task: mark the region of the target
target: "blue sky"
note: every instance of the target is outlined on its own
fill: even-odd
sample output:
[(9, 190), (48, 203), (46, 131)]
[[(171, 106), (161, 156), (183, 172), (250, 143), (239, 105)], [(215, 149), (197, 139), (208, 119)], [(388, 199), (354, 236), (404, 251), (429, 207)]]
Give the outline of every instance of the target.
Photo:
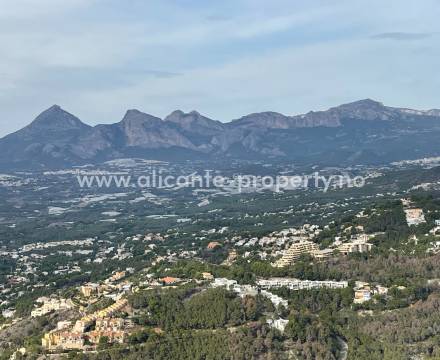
[(424, 109), (439, 108), (440, 62), (440, 2), (436, 0), (341, 0), (337, 1), (289, 0), (224, 0), (220, 1), (186, 0), (143, 1), (139, 0), (0, 0), (0, 137), (27, 124), (40, 112), (53, 104), (58, 104), (88, 124), (119, 122), (127, 109), (136, 108), (162, 118), (177, 108), (186, 111), (196, 110), (212, 118), (227, 121), (249, 113), (268, 110), (291, 114), (323, 109), (339, 104), (364, 98), (373, 98), (391, 106), (402, 106)]

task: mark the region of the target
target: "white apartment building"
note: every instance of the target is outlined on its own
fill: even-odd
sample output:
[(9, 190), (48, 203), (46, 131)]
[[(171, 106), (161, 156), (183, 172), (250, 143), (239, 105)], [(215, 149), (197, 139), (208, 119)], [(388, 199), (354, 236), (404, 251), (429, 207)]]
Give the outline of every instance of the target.
[(292, 290), (303, 290), (321, 288), (329, 288), (333, 289), (344, 288), (348, 287), (348, 281), (321, 281), (301, 280), (293, 278), (271, 278), (269, 279), (261, 279), (257, 281), (257, 284), (260, 288), (265, 289), (285, 287)]
[(73, 308), (73, 304), (69, 298), (69, 300), (63, 299), (57, 299), (52, 298), (45, 300), (42, 306), (31, 311), (31, 317), (37, 317), (45, 315), (53, 311), (68, 310), (72, 308)]

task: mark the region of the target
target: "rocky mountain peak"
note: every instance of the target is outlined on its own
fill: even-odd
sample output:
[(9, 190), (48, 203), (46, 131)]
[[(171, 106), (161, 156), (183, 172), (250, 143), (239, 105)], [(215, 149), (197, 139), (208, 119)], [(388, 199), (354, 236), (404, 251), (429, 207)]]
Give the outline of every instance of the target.
[(140, 111), (136, 109), (129, 109), (126, 113), (120, 123), (124, 127), (129, 127), (147, 125), (160, 125), (163, 121), (159, 118), (146, 113)]
[(361, 100), (345, 104), (332, 108), (327, 111), (330, 116), (334, 116), (339, 118), (339, 120), (349, 119), (360, 120), (370, 120), (383, 121), (395, 119), (397, 114), (396, 109), (384, 106), (382, 103), (371, 99), (364, 99)]
[(183, 118), (184, 118), (186, 114), (181, 110), (176, 110), (164, 118), (164, 121), (167, 121), (175, 123), (180, 123)]
[(144, 113), (137, 109), (129, 109), (126, 111), (126, 115), (125, 113), (124, 118), (128, 117), (135, 116), (142, 114), (144, 114)]
[(364, 99), (345, 104), (341, 105), (339, 106), (341, 107), (354, 108), (379, 108), (384, 107), (383, 103), (367, 98), (368, 99)]
[(210, 120), (212, 120), (205, 117), (198, 112), (194, 110), (188, 113), (186, 113), (181, 110), (176, 110), (171, 113), (171, 114), (166, 117), (165, 117), (164, 121), (168, 121), (178, 123), (187, 122), (185, 123), (197, 121), (198, 119), (202, 118)]
[(242, 117), (236, 120), (233, 120), (230, 124), (234, 126), (245, 128), (273, 128), (284, 129), (289, 128), (289, 118), (283, 114), (272, 112), (266, 111), (268, 112), (254, 113), (250, 114)]
[(194, 110), (188, 113), (184, 113), (184, 112), (180, 110), (176, 110), (169, 115), (163, 120), (166, 122), (171, 122), (175, 124), (188, 131), (195, 132), (206, 132), (212, 134), (223, 129), (224, 126), (221, 122), (213, 120), (204, 116), (198, 112)]
[(36, 130), (40, 129), (61, 130), (84, 129), (89, 128), (89, 126), (81, 122), (81, 120), (76, 117), (68, 112), (64, 110), (58, 105), (54, 105), (49, 108), (38, 115), (35, 119), (28, 127), (28, 129)]

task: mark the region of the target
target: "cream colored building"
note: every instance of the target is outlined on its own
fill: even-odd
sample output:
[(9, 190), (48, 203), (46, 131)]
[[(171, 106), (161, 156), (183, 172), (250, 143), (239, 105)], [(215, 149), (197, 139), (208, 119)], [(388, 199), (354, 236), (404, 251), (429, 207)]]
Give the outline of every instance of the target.
[(85, 297), (89, 297), (93, 294), (95, 293), (99, 293), (99, 284), (88, 283), (88, 284), (81, 286), (80, 289), (81, 294)]
[(414, 208), (412, 209), (405, 209), (406, 218), (408, 226), (414, 225), (418, 225), (426, 222), (425, 217), (423, 211), (423, 209), (419, 208)]
[(41, 307), (35, 308), (35, 309), (31, 311), (31, 317), (37, 317), (46, 315), (53, 311), (68, 310), (72, 308), (73, 308), (73, 304), (70, 299), (66, 300), (67, 299), (60, 299), (50, 298), (46, 300), (45, 300)]
[(94, 330), (87, 334), (87, 337), (90, 342), (94, 344), (98, 344), (102, 336), (107, 338), (109, 343), (120, 343), (120, 344), (124, 343), (127, 334), (123, 331), (102, 331)]
[[(123, 309), (128, 303), (127, 299), (122, 298), (110, 306), (104, 309), (88, 315), (78, 320), (70, 331), (66, 329), (68, 323), (63, 324), (61, 329), (57, 329), (45, 334), (42, 340), (42, 347), (48, 350), (63, 350), (84, 349), (85, 339), (89, 338), (90, 342), (99, 341), (100, 336), (107, 336), (110, 342), (123, 342), (127, 334), (124, 329), (125, 323), (123, 319), (115, 318), (111, 318), (115, 313)], [(95, 323), (95, 330), (91, 332), (86, 331)]]
[(42, 340), (42, 346), (49, 350), (54, 350), (58, 349), (63, 350), (72, 350), (76, 349), (79, 350), (83, 349), (84, 345), (84, 340), (82, 334), (62, 330), (60, 331), (55, 331), (45, 334)]
[(291, 264), (296, 260), (303, 254), (310, 254), (314, 251), (319, 250), (318, 245), (310, 241), (303, 240), (296, 243), (293, 243), (290, 247), (280, 259), (275, 262), (274, 267), (283, 267), (287, 266)]
[(85, 316), (79, 320), (77, 320), (74, 327), (74, 331), (80, 333), (84, 333), (97, 319), (110, 317), (118, 311), (122, 310), (128, 303), (127, 299), (120, 299), (113, 304), (106, 308)]
[(206, 280), (214, 280), (214, 276), (211, 273), (207, 272), (202, 272), (202, 278)]
[(111, 277), (106, 280), (106, 282), (114, 282), (119, 280), (125, 277), (126, 276), (126, 272), (124, 271), (116, 271)]
[(360, 253), (367, 252), (371, 251), (373, 245), (363, 240), (355, 240), (355, 241), (344, 243), (339, 246), (338, 246), (337, 250), (341, 253), (345, 255), (349, 254), (350, 253)]
[(363, 289), (355, 290), (353, 303), (360, 304), (365, 302), (371, 300), (372, 294), (371, 290), (369, 288), (365, 288)]
[(334, 250), (332, 249), (325, 249), (321, 250), (320, 249), (316, 250), (312, 250), (310, 253), (315, 259), (319, 260), (323, 260), (328, 258), (333, 255)]
[(96, 322), (95, 329), (98, 331), (119, 331), (123, 329), (124, 327), (124, 320), (120, 318), (103, 318), (101, 319), (97, 319)]

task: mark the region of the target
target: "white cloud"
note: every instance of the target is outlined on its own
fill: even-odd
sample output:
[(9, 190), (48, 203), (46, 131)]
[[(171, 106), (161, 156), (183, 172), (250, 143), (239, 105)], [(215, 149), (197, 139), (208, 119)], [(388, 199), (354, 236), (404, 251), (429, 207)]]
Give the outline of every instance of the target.
[[(339, 0), (296, 1), (226, 0), (222, 2), (136, 1), (125, 2), (94, 0), (18, 0), (13, 2), (0, 0), (0, 111), (0, 135), (26, 125), (40, 111), (56, 102), (91, 123), (119, 121), (126, 108), (136, 107), (162, 116), (177, 108), (200, 110), (215, 118), (226, 120), (254, 111), (267, 110), (294, 113), (326, 107), (361, 97), (373, 97), (396, 105), (420, 107), (438, 107), (436, 96), (439, 80), (437, 69), (440, 4), (434, 0), (393, 0), (387, 1)], [(372, 40), (375, 34), (432, 34), (413, 41)]]
[[(130, 86), (95, 92), (83, 93), (80, 100), (84, 113), (93, 118), (87, 109), (96, 103), (103, 112), (99, 117), (104, 118), (112, 113), (121, 114), (126, 107), (135, 107), (162, 117), (176, 108), (182, 108), (187, 111), (196, 109), (224, 121), (255, 111), (273, 110), (289, 114), (294, 114), (318, 108), (325, 108), (345, 102), (368, 97), (376, 98), (392, 105), (432, 107), (437, 99), (433, 86), (415, 90), (412, 86), (417, 86), (417, 73), (410, 73), (414, 67), (436, 67), (436, 57), (440, 55), (440, 50), (435, 50), (436, 55), (428, 63), (422, 54), (413, 54), (417, 47), (396, 45), (391, 50), (389, 45), (365, 39), (358, 39), (285, 49), (261, 56), (242, 59), (231, 63), (189, 71), (179, 77), (167, 78), (151, 78)], [(440, 75), (432, 74), (431, 82), (440, 83)], [(365, 57), (369, 60), (368, 67), (365, 62)]]

